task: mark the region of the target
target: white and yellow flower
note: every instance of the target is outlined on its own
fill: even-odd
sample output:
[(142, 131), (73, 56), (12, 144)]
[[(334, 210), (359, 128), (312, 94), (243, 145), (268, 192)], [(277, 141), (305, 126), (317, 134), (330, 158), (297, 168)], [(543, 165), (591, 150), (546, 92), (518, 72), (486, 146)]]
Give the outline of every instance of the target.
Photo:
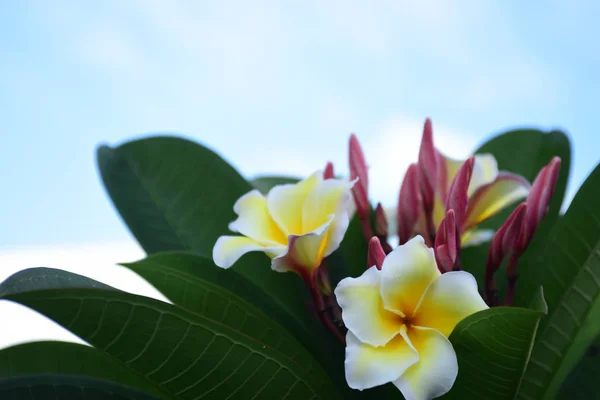
[(257, 190), (253, 190), (241, 197), (234, 205), (234, 211), (239, 217), (228, 226), (231, 231), (239, 233), (243, 236), (223, 236), (218, 239), (213, 249), (213, 258), (216, 265), (223, 268), (229, 268), (244, 254), (251, 251), (261, 251), (272, 259), (272, 268), (280, 272), (293, 271), (306, 278), (321, 265), (322, 260), (338, 248), (348, 227), (351, 198), (350, 191), (354, 183), (337, 179), (323, 179), (323, 173), (319, 171), (307, 178), (295, 184), (278, 185), (272, 188), (266, 197)]
[(341, 281), (335, 290), (335, 294), (342, 311), (342, 318), (347, 328), (345, 372), (347, 381), (350, 387), (361, 390), (392, 382), (407, 399), (431, 399), (447, 393), (454, 383), (458, 372), (457, 358), (448, 337), (458, 322), (470, 314), (487, 308), (477, 289), (477, 283), (472, 275), (462, 271), (440, 274), (432, 250), (426, 246), (422, 237), (417, 236), (388, 254), (379, 271), (375, 265), (357, 278), (347, 278)]

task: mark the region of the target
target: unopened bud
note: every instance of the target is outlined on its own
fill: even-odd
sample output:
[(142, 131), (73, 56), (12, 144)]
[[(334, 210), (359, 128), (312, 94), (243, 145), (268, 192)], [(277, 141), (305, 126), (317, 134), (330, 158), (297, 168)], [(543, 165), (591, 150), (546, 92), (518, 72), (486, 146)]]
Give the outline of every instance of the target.
[(399, 244), (404, 244), (413, 237), (416, 224), (419, 216), (422, 212), (422, 200), (419, 187), (418, 168), (417, 164), (411, 164), (406, 173), (400, 191), (397, 212), (397, 231), (399, 239)]
[(435, 238), (434, 249), (435, 258), (438, 265), (438, 269), (443, 273), (453, 270), (457, 264), (457, 261), (460, 250), (460, 234), (458, 230), (456, 216), (454, 210), (450, 209), (447, 213), (445, 218), (441, 222)]
[(520, 241), (523, 230), (525, 218), (528, 208), (528, 204), (523, 202), (511, 213), (502, 226), (498, 229), (494, 235), (490, 245), (487, 263), (487, 268), (492, 275), (500, 266), (505, 257), (520, 252)]
[(437, 179), (437, 152), (434, 148), (432, 122), (428, 117), (425, 122), (418, 158), (419, 175), (420, 187), (424, 209), (426, 213), (431, 213), (433, 209), (435, 195), (435, 191)]
[(372, 237), (369, 242), (368, 247), (368, 254), (367, 259), (368, 267), (376, 266), (377, 269), (381, 270), (382, 265), (385, 258), (386, 254), (382, 247), (380, 240), (376, 237)]
[(332, 163), (333, 162), (327, 162), (324, 172), (323, 177), (324, 180), (331, 179), (335, 178), (334, 177), (334, 167)]
[(464, 162), (454, 179), (450, 187), (446, 203), (446, 210), (454, 210), (456, 216), (456, 220), (459, 227), (462, 227), (463, 218), (467, 209), (468, 197), (468, 188), (472, 177), (475, 160), (474, 156)]

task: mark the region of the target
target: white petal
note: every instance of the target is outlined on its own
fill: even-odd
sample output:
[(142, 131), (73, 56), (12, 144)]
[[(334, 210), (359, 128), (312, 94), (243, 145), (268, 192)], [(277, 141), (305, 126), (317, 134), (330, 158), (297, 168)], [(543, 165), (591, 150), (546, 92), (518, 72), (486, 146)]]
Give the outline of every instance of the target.
[(213, 259), (216, 265), (224, 269), (231, 267), (240, 257), (249, 252), (254, 251), (266, 251), (266, 247), (248, 238), (240, 236), (220, 236), (213, 249)]
[(468, 196), (474, 193), (477, 189), (494, 181), (498, 175), (498, 167), (497, 162), (494, 156), (490, 154), (477, 154), (475, 157), (475, 161), (471, 181), (468, 190)]
[(398, 335), (386, 345), (381, 347), (376, 347), (363, 343), (349, 330), (346, 337), (346, 348), (345, 371), (347, 383), (351, 388), (361, 390), (385, 384), (396, 380), (409, 368), (418, 361), (419, 357), (417, 353), (405, 334), (404, 328), (402, 334)]
[(432, 250), (426, 246), (421, 236), (417, 236), (393, 250), (385, 259), (382, 266), (381, 293), (386, 310), (399, 312), (406, 316), (411, 316), (428, 285), (440, 275)]
[(302, 211), (304, 203), (312, 190), (322, 179), (322, 171), (317, 171), (307, 178), (295, 184), (290, 184), (278, 185), (271, 189), (267, 196), (267, 205), (270, 214), (286, 236), (292, 234), (299, 235), (305, 233), (302, 228)]
[(258, 190), (253, 190), (238, 199), (234, 205), (234, 212), (240, 216), (236, 220), (229, 224), (229, 229), (235, 232), (238, 232), (264, 245), (287, 245), (287, 238), (275, 222), (269, 213), (266, 200)]
[(393, 383), (400, 389), (406, 400), (429, 400), (443, 395), (451, 389), (456, 379), (458, 371), (458, 365), (455, 352), (451, 344), (445, 336), (436, 330), (416, 327), (411, 327), (408, 331), (408, 336), (419, 355), (419, 361), (412, 366)]
[(375, 346), (385, 345), (391, 339), (398, 334), (403, 323), (400, 316), (384, 309), (380, 291), (381, 272), (375, 267), (371, 267), (358, 278), (346, 278), (339, 282), (335, 290), (335, 295), (338, 303), (342, 309), (342, 318), (347, 328), (363, 342)]
[(488, 229), (472, 229), (465, 232), (461, 235), (461, 245), (463, 248), (472, 246), (476, 246), (489, 241), (493, 238), (495, 231)]
[(324, 256), (328, 256), (338, 248), (344, 236), (349, 224), (350, 203), (352, 205), (351, 189), (356, 181), (349, 182), (344, 180), (336, 179), (328, 179), (317, 184), (310, 193), (303, 206), (302, 215), (302, 226), (303, 232), (311, 232), (320, 227), (333, 216), (333, 220), (330, 226), (325, 247), (323, 250)]
[(478, 311), (488, 308), (478, 292), (476, 279), (469, 273), (464, 271), (447, 272), (438, 278), (427, 288), (411, 322), (418, 326), (432, 328), (437, 330), (448, 337), (456, 325), (464, 318)]

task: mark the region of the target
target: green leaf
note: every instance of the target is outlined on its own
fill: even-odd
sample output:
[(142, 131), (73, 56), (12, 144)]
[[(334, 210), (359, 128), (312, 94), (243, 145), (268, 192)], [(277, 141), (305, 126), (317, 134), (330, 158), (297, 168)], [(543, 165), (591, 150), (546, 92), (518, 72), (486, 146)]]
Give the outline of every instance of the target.
[[(9, 292), (3, 298), (29, 307), (52, 319), (95, 347), (119, 360), (127, 366), (155, 382), (163, 389), (182, 399), (192, 399), (206, 395), (217, 398), (230, 396), (246, 398), (253, 395), (274, 398), (336, 398), (329, 379), (316, 362), (307, 362), (311, 357), (284, 332), (266, 318), (261, 318), (252, 307), (234, 303), (225, 309), (220, 322), (161, 301), (114, 290), (71, 286), (60, 289), (46, 289), (21, 292)], [(77, 275), (53, 269), (53, 273), (77, 279)], [(20, 279), (20, 272), (7, 279), (7, 286)], [(49, 269), (39, 269), (39, 280), (43, 280)]]
[(250, 183), (253, 187), (257, 189), (264, 195), (268, 194), (271, 188), (278, 185), (287, 184), (291, 184), (296, 183), (301, 180), (299, 178), (283, 176), (261, 176), (251, 180)]
[(600, 379), (600, 335), (595, 341), (587, 350), (584, 356), (562, 384), (559, 394), (556, 398), (569, 400), (580, 399), (593, 399), (597, 397), (598, 389), (598, 383)]
[[(253, 189), (242, 176), (214, 152), (196, 143), (176, 137), (154, 137), (126, 143), (116, 148), (101, 146), (97, 154), (99, 168), (107, 191), (125, 222), (143, 248), (150, 254), (162, 251), (189, 251), (211, 258), (213, 246), (219, 236), (229, 234), (228, 223), (236, 219), (232, 206), (238, 198)], [(311, 317), (305, 309), (306, 291), (301, 280), (291, 273), (281, 274), (271, 272), (268, 258), (262, 254), (247, 254), (235, 264), (234, 270), (255, 283), (299, 321), (310, 326)]]
[(600, 323), (597, 317), (600, 312), (600, 202), (600, 166), (597, 166), (579, 190), (567, 212), (556, 225), (550, 234), (543, 249), (537, 255), (537, 259), (520, 272), (518, 296), (520, 302), (528, 301), (527, 294), (532, 292), (532, 286), (543, 285), (550, 312), (548, 317), (541, 326), (539, 339), (534, 348), (522, 390), (521, 398), (554, 398), (562, 382), (595, 339), (600, 333)]
[(457, 325), (449, 339), (453, 345), (457, 355), (459, 368), (458, 376), (453, 388), (444, 398), (451, 399), (512, 399), (516, 394), (520, 385), (536, 334), (539, 322), (544, 313), (538, 311), (527, 309), (503, 307), (497, 307), (478, 312), (466, 318)]
[(75, 343), (48, 341), (22, 344), (0, 350), (0, 381), (9, 378), (16, 378), (23, 375), (36, 375), (41, 376), (49, 374), (73, 376), (80, 376), (108, 381), (139, 390), (163, 399), (178, 399), (169, 393), (160, 389), (157, 385), (146, 377), (131, 369), (119, 361), (94, 348)]
[[(515, 173), (525, 177), (529, 182), (533, 181), (541, 169), (555, 156), (559, 156), (562, 160), (560, 173), (548, 213), (536, 232), (534, 239), (528, 250), (521, 259), (520, 266), (525, 266), (530, 263), (529, 257), (544, 241), (558, 217), (563, 200), (569, 176), (571, 160), (571, 152), (569, 139), (565, 134), (559, 131), (544, 132), (539, 130), (525, 129), (509, 131), (494, 137), (475, 150), (477, 154), (488, 153), (493, 154), (497, 161), (499, 169)], [(461, 258), (464, 268), (473, 274), (482, 288), (486, 260), (488, 255), (489, 243), (485, 243), (480, 245), (466, 248), (461, 252)], [(518, 203), (501, 212), (496, 216), (481, 224), (480, 228), (497, 230), (503, 223)], [(500, 295), (503, 295), (506, 286), (505, 267), (495, 273)]]
[(46, 374), (38, 374), (34, 375), (26, 375), (0, 379), (0, 398), (14, 400), (46, 400), (50, 399), (59, 400), (159, 400), (159, 398), (123, 386), (115, 383), (88, 377)]
[[(134, 263), (122, 264), (131, 269), (149, 282), (175, 304), (196, 313), (220, 322), (228, 309), (234, 308), (251, 310), (255, 323), (267, 326), (274, 325), (268, 317), (278, 322), (290, 332), (294, 333), (294, 337), (321, 360), (330, 360), (329, 354), (323, 346), (324, 342), (314, 337), (314, 333), (329, 334), (322, 331), (315, 320), (314, 329), (310, 330), (293, 318), (246, 278), (214, 266), (210, 260), (203, 257), (184, 253), (160, 253)], [(312, 360), (301, 360), (307, 366)], [(271, 329), (282, 330), (278, 324)], [(288, 337), (287, 333), (281, 333), (281, 337)], [(323, 361), (325, 367), (332, 365)], [(339, 351), (343, 350), (339, 344)]]

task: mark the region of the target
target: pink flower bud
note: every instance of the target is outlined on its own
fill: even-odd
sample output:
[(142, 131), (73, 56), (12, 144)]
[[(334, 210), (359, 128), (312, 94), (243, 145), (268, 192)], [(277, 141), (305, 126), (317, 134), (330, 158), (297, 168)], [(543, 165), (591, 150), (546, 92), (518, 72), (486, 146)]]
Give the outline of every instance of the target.
[(388, 223), (386, 215), (381, 203), (378, 204), (375, 210), (375, 233), (378, 237), (387, 238), (388, 236)]
[(431, 213), (433, 209), (435, 195), (435, 191), (437, 179), (437, 152), (434, 146), (432, 124), (431, 120), (428, 117), (425, 122), (418, 158), (419, 174), (420, 188), (422, 196), (423, 205), (426, 213)]
[(406, 173), (400, 191), (397, 212), (397, 229), (399, 240), (399, 244), (403, 244), (413, 237), (415, 226), (419, 216), (422, 212), (422, 199), (419, 187), (418, 168), (417, 164), (411, 164)]
[(500, 266), (506, 256), (520, 252), (520, 240), (528, 207), (527, 203), (523, 202), (512, 212), (501, 227), (495, 233), (490, 245), (486, 269), (486, 276), (489, 272), (492, 276)]
[(475, 158), (471, 157), (463, 163), (452, 183), (449, 190), (446, 205), (446, 210), (454, 210), (456, 216), (456, 220), (459, 227), (462, 227), (463, 218), (467, 209), (468, 197), (468, 189), (471, 179), (475, 162)]
[(324, 172), (323, 177), (324, 180), (331, 179), (335, 178), (334, 177), (334, 167), (332, 163), (331, 162), (327, 162)]
[(368, 267), (376, 266), (380, 271), (384, 260), (386, 256), (386, 254), (382, 247), (380, 240), (376, 237), (372, 237), (369, 242), (368, 247), (368, 254), (367, 259)]
[(531, 189), (526, 201), (528, 205), (527, 213), (525, 219), (525, 225), (522, 245), (526, 247), (531, 240), (538, 226), (547, 213), (552, 195), (555, 189), (558, 177), (560, 171), (561, 161), (560, 157), (554, 157), (538, 174), (532, 185)]
[(370, 207), (368, 197), (368, 174), (367, 167), (362, 149), (356, 136), (353, 133), (350, 137), (349, 146), (349, 159), (350, 179), (353, 180), (359, 177), (359, 179), (352, 189), (352, 193), (356, 204), (357, 212), (361, 218), (368, 218), (370, 211)]
[(434, 251), (436, 261), (439, 269), (442, 273), (450, 271), (454, 269), (457, 263), (458, 255), (460, 251), (460, 234), (458, 230), (457, 223), (454, 210), (450, 209), (447, 213), (445, 218), (441, 222), (435, 238)]

